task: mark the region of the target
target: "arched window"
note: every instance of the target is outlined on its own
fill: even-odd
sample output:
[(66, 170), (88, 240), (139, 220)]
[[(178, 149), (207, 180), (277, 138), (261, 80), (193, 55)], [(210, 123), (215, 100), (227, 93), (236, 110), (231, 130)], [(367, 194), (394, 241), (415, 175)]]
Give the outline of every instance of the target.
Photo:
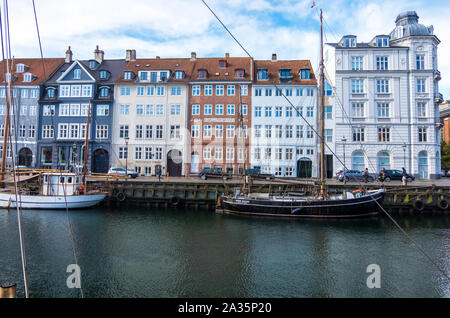
[(355, 151), (352, 155), (352, 170), (356, 170), (361, 171), (365, 170), (365, 160), (364, 153), (361, 151)]
[(383, 151), (378, 154), (378, 169), (380, 172), (383, 168), (387, 169), (390, 169), (390, 154), (387, 152)]
[(419, 175), (419, 179), (427, 179), (428, 177), (428, 153), (425, 151), (421, 151), (418, 156), (418, 165)]

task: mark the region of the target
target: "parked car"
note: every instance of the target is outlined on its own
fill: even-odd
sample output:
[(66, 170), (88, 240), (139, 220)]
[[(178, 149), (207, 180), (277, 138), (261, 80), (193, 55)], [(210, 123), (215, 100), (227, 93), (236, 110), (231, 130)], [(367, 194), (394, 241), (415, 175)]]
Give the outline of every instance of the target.
[(199, 175), (202, 180), (206, 180), (209, 178), (222, 178), (225, 180), (226, 180), (232, 177), (229, 173), (224, 172), (219, 169), (214, 169), (206, 168), (201, 171), (200, 175)]
[[(392, 180), (397, 180), (401, 181), (403, 177), (403, 173), (402, 170), (395, 170), (392, 169), (388, 170), (383, 171), (385, 172), (380, 172), (380, 174), (378, 178), (379, 181), (385, 182), (389, 182)], [(415, 177), (408, 174), (407, 175), (407, 182), (411, 182), (415, 180)]]
[[(345, 175), (343, 171), (340, 175), (339, 174), (338, 180), (342, 182), (355, 181), (361, 181), (365, 182), (365, 180), (364, 176), (362, 172), (357, 170), (349, 170), (345, 172)], [(369, 176), (368, 178), (368, 182), (374, 182), (375, 180), (376, 179), (372, 176)]]
[(450, 171), (448, 170), (442, 170), (441, 173), (441, 177), (450, 177)]
[(108, 173), (109, 174), (113, 175), (126, 176), (130, 177), (134, 179), (138, 177), (139, 175), (138, 173), (132, 170), (127, 170), (124, 168), (111, 168)]
[(261, 173), (262, 172), (258, 169), (247, 169), (245, 175), (253, 178), (269, 180), (273, 180), (275, 177), (275, 176), (271, 174), (267, 174)]

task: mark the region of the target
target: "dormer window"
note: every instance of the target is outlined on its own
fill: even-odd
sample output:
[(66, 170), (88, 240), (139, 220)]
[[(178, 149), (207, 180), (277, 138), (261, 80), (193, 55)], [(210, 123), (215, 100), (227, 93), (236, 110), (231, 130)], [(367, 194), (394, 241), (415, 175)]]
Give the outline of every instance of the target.
[(17, 73), (21, 73), (25, 72), (25, 65), (23, 64), (17, 64), (16, 71)]
[(132, 72), (128, 71), (125, 71), (124, 74), (123, 79), (126, 80), (131, 80), (132, 78)]
[(268, 80), (268, 70), (266, 69), (258, 69), (257, 74), (257, 79), (260, 80)]
[(356, 47), (356, 37), (354, 36), (345, 36), (341, 41), (341, 46), (349, 48), (352, 47)]
[(184, 79), (185, 75), (184, 71), (183, 71), (177, 70), (179, 71), (175, 71), (175, 79), (180, 80)]
[(81, 69), (75, 69), (73, 75), (74, 73), (73, 78), (73, 79), (77, 79), (77, 80), (81, 79)]
[(291, 69), (280, 69), (279, 73), (280, 79), (284, 80), (291, 79), (292, 77), (291, 73)]
[(5, 73), (5, 82), (10, 82), (11, 80), (11, 74), (9, 73)]
[(207, 71), (205, 70), (199, 70), (198, 74), (198, 78), (201, 79), (206, 79), (207, 77)]
[(30, 73), (25, 73), (24, 76), (24, 80), (22, 81), (27, 82), (31, 82), (33, 78), (33, 75)]
[(109, 72), (105, 70), (101, 70), (103, 71), (100, 71), (99, 75), (100, 79), (104, 80), (109, 78)]
[(148, 72), (140, 72), (140, 80), (143, 81), (147, 81), (148, 79)]
[(227, 66), (227, 61), (225, 60), (220, 60), (219, 63), (220, 68), (226, 68)]
[(311, 79), (310, 69), (302, 69), (300, 72), (300, 78), (303, 80), (307, 80)]
[(167, 72), (161, 72), (160, 75), (160, 80), (163, 81), (167, 81), (168, 77), (167, 76)]
[(244, 78), (244, 74), (245, 74), (244, 70), (238, 69), (240, 70), (236, 70), (235, 74), (236, 76), (234, 77), (239, 78)]
[(386, 37), (377, 37), (376, 40), (376, 46), (379, 47), (389, 47), (389, 39)]
[(92, 60), (90, 61), (89, 62), (89, 67), (90, 69), (94, 69), (97, 68), (98, 64), (96, 61)]

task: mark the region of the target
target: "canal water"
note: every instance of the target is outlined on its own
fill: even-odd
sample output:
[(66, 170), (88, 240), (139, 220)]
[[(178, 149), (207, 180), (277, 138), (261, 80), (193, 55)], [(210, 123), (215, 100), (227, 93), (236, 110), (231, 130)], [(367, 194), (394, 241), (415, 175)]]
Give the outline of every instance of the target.
[[(387, 218), (355, 220), (288, 220), (226, 216), (207, 211), (169, 210), (149, 208), (123, 208), (119, 209), (95, 209), (70, 212), (77, 254), (82, 274), (82, 286), (85, 297), (252, 297), (296, 298), (301, 297), (450, 297), (450, 284)], [(67, 227), (66, 211), (23, 211), (23, 224), (28, 270), (30, 297), (80, 297), (79, 291), (67, 288), (67, 267), (74, 262), (71, 242)], [(446, 270), (450, 272), (450, 218), (441, 216), (415, 217), (396, 218), (409, 234)], [(0, 282), (18, 282), (18, 297), (24, 297), (18, 230), (16, 213), (0, 210)], [(372, 264), (380, 265), (381, 289), (367, 288), (367, 267)]]

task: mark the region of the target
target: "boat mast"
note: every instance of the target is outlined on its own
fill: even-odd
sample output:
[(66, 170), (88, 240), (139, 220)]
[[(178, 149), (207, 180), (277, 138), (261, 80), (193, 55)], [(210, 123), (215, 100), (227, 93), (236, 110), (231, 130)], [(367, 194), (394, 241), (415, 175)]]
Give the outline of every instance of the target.
[(325, 79), (324, 70), (324, 65), (323, 42), (323, 16), (322, 9), (320, 9), (320, 23), (321, 27), (320, 44), (320, 59), (319, 74), (320, 78), (319, 89), (319, 122), (320, 140), (321, 138), (320, 147), (320, 171), (321, 193), (321, 197), (325, 199), (326, 197), (325, 185), (326, 181), (325, 152), (325, 134), (324, 111), (324, 105), (325, 101), (324, 90)]
[(86, 191), (86, 179), (87, 167), (87, 163), (88, 155), (87, 157), (88, 151), (89, 132), (90, 126), (91, 106), (91, 101), (89, 101), (88, 111), (88, 115), (87, 120), (85, 141), (83, 159), (84, 160), (83, 167), (83, 180), (82, 180)]
[[(9, 135), (10, 119), (11, 97), (11, 85), (12, 75), (10, 67), (9, 59), (6, 59), (6, 68), (9, 75), (6, 92), (6, 112), (4, 132), (3, 147), (0, 171), (1, 171), (0, 176), (0, 181), (3, 181), (6, 169), (6, 163), (8, 140)], [(6, 74), (4, 74), (5, 80), (6, 78)]]

